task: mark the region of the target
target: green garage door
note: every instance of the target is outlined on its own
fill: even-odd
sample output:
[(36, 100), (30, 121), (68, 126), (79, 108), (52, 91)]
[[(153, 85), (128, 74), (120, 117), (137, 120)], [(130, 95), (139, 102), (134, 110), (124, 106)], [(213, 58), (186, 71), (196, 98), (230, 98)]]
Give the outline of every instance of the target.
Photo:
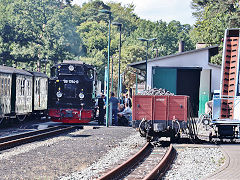
[(153, 77), (152, 75), (153, 81), (153, 88), (163, 88), (175, 94), (176, 94), (177, 90), (176, 91), (177, 81), (177, 69), (175, 68), (166, 68), (160, 67), (162, 68), (157, 67), (153, 67)]
[[(177, 95), (186, 95), (190, 96), (190, 99), (193, 112), (194, 116), (196, 117), (198, 116), (199, 106), (199, 96), (200, 76), (201, 68), (191, 67), (153, 67), (152, 86), (154, 88), (163, 88)], [(205, 94), (204, 95), (200, 94), (200, 99), (202, 105), (206, 100)], [(203, 89), (206, 94), (205, 88), (201, 88)], [(201, 109), (202, 111), (202, 107), (201, 105)]]
[(205, 103), (209, 101), (210, 100), (211, 86), (211, 69), (204, 69), (203, 71), (202, 69), (200, 80), (199, 101), (199, 117), (200, 115), (205, 113)]

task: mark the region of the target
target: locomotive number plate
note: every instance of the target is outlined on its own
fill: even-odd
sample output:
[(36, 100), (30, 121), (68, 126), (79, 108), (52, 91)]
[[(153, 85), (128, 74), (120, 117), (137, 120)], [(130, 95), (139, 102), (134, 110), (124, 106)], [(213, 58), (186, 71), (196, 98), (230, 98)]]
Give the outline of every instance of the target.
[(79, 82), (79, 80), (63, 80), (64, 84), (65, 83), (78, 84)]

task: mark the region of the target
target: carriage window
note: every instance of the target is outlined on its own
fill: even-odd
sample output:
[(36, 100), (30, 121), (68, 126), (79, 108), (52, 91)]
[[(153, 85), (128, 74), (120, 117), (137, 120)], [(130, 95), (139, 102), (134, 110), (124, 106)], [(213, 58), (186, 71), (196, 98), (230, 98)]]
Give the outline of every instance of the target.
[(10, 79), (8, 77), (8, 95), (10, 95)]
[(40, 79), (39, 78), (38, 85), (38, 94), (40, 94), (40, 85), (41, 87), (40, 83)]
[(35, 85), (36, 83), (35, 88), (35, 94), (40, 94), (40, 79), (35, 81), (36, 82)]
[(38, 81), (36, 79), (35, 84), (35, 94), (37, 94)]
[(7, 78), (5, 78), (5, 96), (7, 96)]
[(25, 93), (25, 80), (23, 80), (23, 96)]
[(1, 81), (1, 77), (0, 79), (0, 96), (1, 94), (2, 90)]
[(21, 80), (21, 96), (22, 94), (24, 97), (24, 92), (25, 88), (24, 90), (25, 86), (25, 80)]
[(30, 83), (28, 79), (27, 82), (27, 95), (30, 95)]
[(18, 80), (20, 81), (20, 95), (22, 95), (22, 80)]
[(1, 95), (4, 95), (4, 78), (2, 78), (1, 82), (2, 92), (1, 90)]

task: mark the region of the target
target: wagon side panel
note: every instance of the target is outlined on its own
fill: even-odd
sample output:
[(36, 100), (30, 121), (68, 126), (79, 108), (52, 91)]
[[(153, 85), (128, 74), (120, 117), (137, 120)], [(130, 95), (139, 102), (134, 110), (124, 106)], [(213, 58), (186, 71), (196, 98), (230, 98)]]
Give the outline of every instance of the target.
[(177, 119), (179, 121), (183, 121), (187, 122), (188, 116), (188, 96), (169, 96), (169, 113), (168, 117), (170, 121), (171, 120)]
[(155, 96), (154, 99), (154, 105), (153, 116), (153, 120), (165, 120), (163, 121), (167, 120), (168, 114), (168, 96)]
[(153, 101), (154, 97), (152, 96), (135, 95), (133, 98), (133, 127), (138, 127), (139, 124), (142, 119), (151, 120), (153, 119)]

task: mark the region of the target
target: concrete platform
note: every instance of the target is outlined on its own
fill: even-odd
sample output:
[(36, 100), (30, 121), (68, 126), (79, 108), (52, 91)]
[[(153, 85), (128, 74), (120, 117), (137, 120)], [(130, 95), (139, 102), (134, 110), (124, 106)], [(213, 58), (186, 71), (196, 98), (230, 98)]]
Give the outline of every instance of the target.
[(227, 144), (225, 145), (220, 145), (221, 149), (223, 152), (226, 158), (225, 163), (222, 168), (221, 168), (217, 171), (211, 175), (204, 179), (211, 180), (235, 180), (240, 179), (240, 144)]

